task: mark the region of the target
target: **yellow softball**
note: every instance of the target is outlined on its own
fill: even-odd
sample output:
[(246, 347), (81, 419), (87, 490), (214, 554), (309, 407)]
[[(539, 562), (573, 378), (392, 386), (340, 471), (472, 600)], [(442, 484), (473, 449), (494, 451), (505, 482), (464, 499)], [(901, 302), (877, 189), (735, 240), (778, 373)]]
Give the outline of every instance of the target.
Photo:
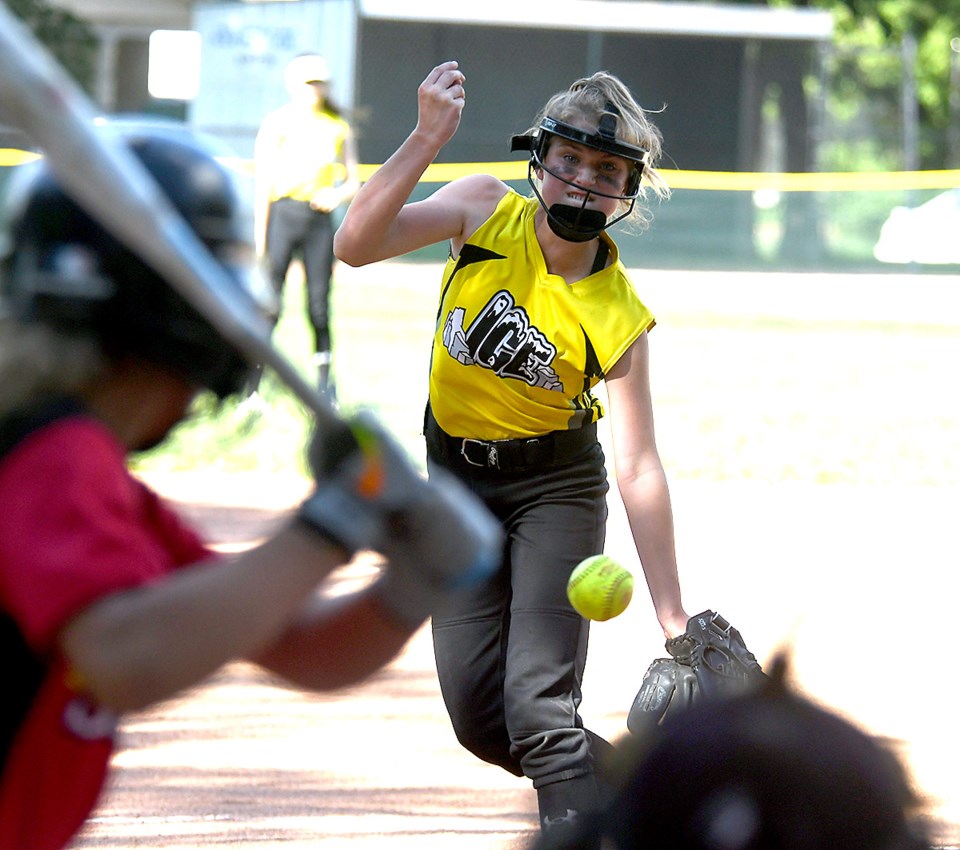
[(570, 575), (567, 587), (568, 598), (575, 610), (584, 617), (592, 620), (603, 621), (616, 617), (626, 609), (632, 597), (634, 583), (632, 574), (622, 565), (607, 555), (602, 554), (589, 557), (580, 562)]

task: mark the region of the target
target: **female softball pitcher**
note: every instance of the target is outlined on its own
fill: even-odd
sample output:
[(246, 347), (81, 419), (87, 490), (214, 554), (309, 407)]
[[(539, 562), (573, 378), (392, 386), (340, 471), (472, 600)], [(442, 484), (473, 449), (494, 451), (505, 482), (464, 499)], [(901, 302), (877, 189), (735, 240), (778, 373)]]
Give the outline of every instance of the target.
[(472, 175), (449, 183), (423, 201), (406, 203), (419, 178), (457, 129), (464, 104), (464, 76), (454, 60), (435, 67), (418, 89), (417, 127), (356, 196), (334, 241), (337, 257), (351, 265), (369, 264), (438, 242), (449, 241), (433, 347), (425, 428), (429, 470), (454, 470), (500, 519), (507, 534), (502, 567), (495, 575), (432, 616), (436, 661), (444, 700), (460, 743), (480, 758), (531, 779), (537, 791), (542, 830), (566, 831), (580, 815), (598, 809), (602, 791), (595, 769), (610, 745), (583, 727), (578, 711), (589, 624), (575, 613), (566, 596), (567, 578), (579, 560), (603, 550), (608, 483), (596, 423), (605, 412), (590, 390), (601, 380), (606, 382), (619, 485), (656, 614), (667, 639), (683, 633), (689, 620), (681, 600), (668, 486), (655, 441), (648, 371), (648, 334), (655, 320), (636, 294), (606, 228), (630, 215), (644, 225), (650, 214), (636, 203), (647, 187), (659, 198), (669, 193), (654, 167), (660, 154), (661, 134), (619, 79), (601, 71), (550, 98), (527, 133), (513, 138), (513, 149), (530, 151), (529, 177), (534, 196), (525, 198), (491, 175)]

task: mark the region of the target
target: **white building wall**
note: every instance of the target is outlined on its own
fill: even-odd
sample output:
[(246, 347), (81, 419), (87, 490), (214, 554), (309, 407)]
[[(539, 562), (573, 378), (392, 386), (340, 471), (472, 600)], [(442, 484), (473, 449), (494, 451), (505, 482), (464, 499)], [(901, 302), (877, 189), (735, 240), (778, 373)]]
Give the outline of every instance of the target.
[(188, 120), (196, 128), (226, 142), (241, 156), (252, 156), (253, 143), (259, 123), (267, 112), (285, 102), (287, 97), (283, 79), (285, 65), (296, 55), (307, 52), (322, 53), (332, 67), (331, 98), (346, 109), (352, 105), (354, 96), (356, 16), (354, 0), (303, 0), (295, 3), (214, 3), (196, 5), (193, 16), (193, 28), (200, 32), (202, 40), (199, 96), (188, 107)]

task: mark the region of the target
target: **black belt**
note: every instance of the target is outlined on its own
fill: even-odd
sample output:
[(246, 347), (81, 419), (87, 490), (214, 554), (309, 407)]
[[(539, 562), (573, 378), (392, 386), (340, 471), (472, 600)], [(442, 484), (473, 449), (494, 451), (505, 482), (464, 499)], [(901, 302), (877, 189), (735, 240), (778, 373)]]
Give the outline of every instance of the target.
[(426, 432), (428, 444), (440, 460), (447, 463), (504, 472), (519, 472), (537, 468), (549, 468), (576, 457), (597, 442), (597, 425), (593, 422), (577, 430), (555, 431), (534, 437), (498, 440), (482, 440), (470, 438), (454, 437), (441, 430), (428, 410)]

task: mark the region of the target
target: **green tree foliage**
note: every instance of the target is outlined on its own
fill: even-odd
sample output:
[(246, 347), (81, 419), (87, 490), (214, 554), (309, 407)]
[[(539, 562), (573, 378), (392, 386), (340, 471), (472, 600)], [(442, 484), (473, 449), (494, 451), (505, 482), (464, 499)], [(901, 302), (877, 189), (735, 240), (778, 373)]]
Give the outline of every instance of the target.
[[(956, 39), (960, 38), (960, 0), (815, 0), (816, 6), (832, 11), (836, 26), (836, 48), (845, 54), (843, 76), (849, 97), (873, 96), (882, 99), (899, 99), (903, 67), (901, 47), (906, 36), (911, 35), (916, 39), (917, 51), (914, 67), (921, 133), (920, 150), (922, 168), (934, 168), (959, 164), (947, 161), (958, 152), (949, 150), (950, 123), (957, 118), (951, 109), (951, 88), (960, 83), (956, 78), (958, 67), (950, 68), (960, 60), (951, 45), (960, 46)], [(891, 111), (897, 105), (890, 102)]]
[(81, 87), (90, 92), (95, 81), (97, 38), (92, 28), (87, 22), (68, 11), (57, 8), (42, 0), (6, 0), (9, 9), (22, 20), (51, 52)]

